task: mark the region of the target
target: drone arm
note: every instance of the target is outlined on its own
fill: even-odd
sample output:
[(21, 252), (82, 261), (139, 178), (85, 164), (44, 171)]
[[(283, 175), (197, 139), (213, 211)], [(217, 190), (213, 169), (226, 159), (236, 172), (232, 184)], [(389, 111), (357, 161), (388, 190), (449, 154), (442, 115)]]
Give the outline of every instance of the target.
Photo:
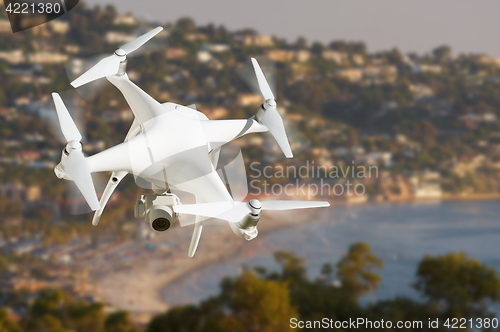
[(201, 123), (207, 142), (209, 142), (212, 149), (215, 149), (247, 134), (253, 133), (264, 132), (268, 131), (267, 127), (264, 126), (252, 118), (245, 120), (216, 120), (202, 121)]
[(129, 79), (127, 74), (120, 76), (111, 76), (107, 78), (114, 86), (120, 90), (138, 121), (140, 125), (144, 125), (154, 118), (163, 114), (166, 112), (165, 107), (163, 106)]
[(91, 172), (112, 172), (125, 171), (135, 174), (144, 169), (152, 165), (153, 162), (148, 151), (148, 144), (144, 135), (140, 134), (127, 141), (102, 151), (87, 158)]
[(140, 133), (141, 129), (141, 127), (137, 118), (134, 118), (134, 120), (124, 140), (126, 142), (128, 141)]
[(113, 172), (110, 179), (107, 184), (100, 201), (100, 209), (96, 210), (92, 221), (92, 225), (97, 226), (99, 222), (104, 209), (112, 194), (118, 185), (121, 181), (128, 173), (124, 171), (120, 171), (118, 172)]

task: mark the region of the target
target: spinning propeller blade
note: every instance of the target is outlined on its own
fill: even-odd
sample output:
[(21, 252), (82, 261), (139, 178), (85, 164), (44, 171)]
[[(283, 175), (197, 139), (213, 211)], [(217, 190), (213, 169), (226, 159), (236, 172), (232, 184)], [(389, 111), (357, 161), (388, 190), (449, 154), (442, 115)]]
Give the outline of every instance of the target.
[(135, 51), (147, 42), (157, 34), (163, 30), (162, 26), (157, 28), (152, 30), (119, 48), (113, 55), (103, 59), (90, 69), (72, 82), (71, 85), (76, 88), (104, 77), (115, 75), (120, 71), (120, 64), (126, 60), (127, 55)]
[(232, 222), (237, 222), (243, 218), (247, 214), (249, 210), (244, 202), (225, 201), (221, 202), (208, 203), (194, 204), (188, 204), (178, 205), (174, 206), (174, 212), (179, 213), (202, 216), (209, 218), (216, 218), (226, 220)]
[(58, 93), (53, 93), (52, 95), (54, 101), (59, 122), (62, 133), (67, 142), (76, 141), (81, 141), (82, 137), (62, 99)]
[(322, 207), (328, 207), (331, 205), (327, 202), (321, 201), (290, 201), (277, 200), (273, 201), (266, 201), (262, 202), (262, 209), (272, 211), (279, 211), (299, 209), (315, 208)]
[(87, 160), (83, 154), (80, 141), (82, 137), (80, 133), (59, 94), (53, 93), (52, 95), (55, 103), (61, 129), (65, 138), (68, 142), (65, 151), (68, 155), (64, 164), (63, 168), (67, 176), (72, 180), (73, 180), (80, 191), (93, 211), (98, 210), (100, 206), (96, 193), (89, 166)]
[(197, 204), (191, 204), (177, 205), (173, 207), (175, 212), (179, 213), (202, 216), (209, 218), (216, 218), (225, 220), (234, 223), (238, 222), (246, 216), (247, 214), (252, 212), (249, 203), (254, 204), (254, 208), (260, 205), (262, 210), (276, 211), (311, 208), (324, 207), (330, 206), (329, 202), (309, 201), (265, 201), (261, 203), (257, 200), (253, 200), (248, 203), (242, 202), (236, 202), (230, 201), (209, 203)]
[(72, 82), (71, 81), (71, 85), (76, 88), (86, 84), (104, 77), (114, 75), (118, 73), (120, 64), (124, 59), (115, 54), (111, 56), (103, 59), (90, 69)]
[(273, 99), (274, 100), (275, 99), (274, 95), (266, 78), (260, 66), (255, 58), (251, 58), (252, 63), (254, 68), (258, 83), (261, 92), (265, 100)]
[(283, 121), (277, 110), (277, 106), (274, 95), (256, 59), (252, 58), (252, 62), (255, 72), (260, 90), (265, 100), (263, 115), (257, 119), (268, 128), (270, 132), (276, 140), (278, 144), (287, 158), (293, 158), (293, 154), (287, 137)]
[(161, 27), (157, 27), (132, 41), (122, 46), (121, 49), (124, 50), (127, 55), (135, 51), (154, 37), (164, 29)]
[(282, 150), (286, 158), (293, 158), (293, 154), (291, 149), (282, 119), (277, 110), (276, 107), (268, 107), (261, 120), (261, 121), (269, 130), (269, 131), (273, 136)]
[(91, 175), (89, 166), (87, 161), (84, 156), (82, 151), (75, 151), (70, 153), (67, 159), (64, 167), (67, 175), (73, 180), (92, 210), (95, 211), (99, 209), (100, 205)]

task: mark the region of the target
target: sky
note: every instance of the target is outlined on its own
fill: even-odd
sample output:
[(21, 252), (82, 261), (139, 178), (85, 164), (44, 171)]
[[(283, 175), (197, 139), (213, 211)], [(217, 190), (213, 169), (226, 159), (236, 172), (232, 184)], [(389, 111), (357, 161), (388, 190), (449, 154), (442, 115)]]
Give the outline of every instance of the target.
[(231, 30), (246, 28), (252, 28), (265, 35), (270, 34), (293, 41), (300, 36), (306, 37), (308, 41), (320, 41), (326, 43), (338, 39), (366, 42), (370, 52), (398, 48), (404, 52), (429, 52), (438, 45), (449, 44), (455, 53), (484, 53), (500, 58), (500, 0), (471, 1), (467, 0), (286, 0), (200, 0), (86, 0), (90, 5), (113, 3), (120, 12), (131, 12), (140, 17), (151, 18), (163, 23), (174, 22), (181, 17), (188, 16), (193, 18), (197, 24), (213, 23), (217, 25), (222, 24)]

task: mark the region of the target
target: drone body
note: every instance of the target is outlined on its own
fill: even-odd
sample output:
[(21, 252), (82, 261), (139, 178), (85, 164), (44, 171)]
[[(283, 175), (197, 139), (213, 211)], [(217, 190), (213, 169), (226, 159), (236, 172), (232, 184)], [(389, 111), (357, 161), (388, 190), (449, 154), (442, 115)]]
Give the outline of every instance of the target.
[[(68, 143), (62, 154), (61, 163), (56, 166), (55, 172), (58, 177), (74, 181), (95, 214), (92, 223), (97, 225), (107, 202), (120, 181), (128, 174), (140, 177), (152, 185), (154, 193), (140, 196), (135, 207), (135, 217), (144, 217), (155, 231), (166, 231), (183, 214), (196, 215), (195, 227), (188, 255), (193, 257), (200, 238), (204, 219), (215, 218), (226, 220), (235, 234), (250, 241), (258, 235), (257, 226), (262, 210), (283, 210), (327, 206), (328, 202), (265, 201), (235, 202), (216, 171), (220, 150), (223, 145), (246, 134), (270, 131), (288, 158), (293, 157), (281, 118), (277, 111), (274, 96), (256, 60), (252, 59), (259, 85), (266, 101), (259, 109), (255, 117), (244, 120), (210, 120), (202, 113), (187, 107), (172, 103), (159, 103), (131, 81), (125, 71), (127, 63), (126, 55), (134, 51), (161, 31), (160, 27), (123, 46), (111, 56), (102, 60), (95, 66), (74, 81), (71, 85), (78, 87), (95, 80), (104, 77), (121, 91), (134, 115), (135, 119), (123, 143), (88, 157), (84, 157), (80, 142), (81, 136), (62, 100), (56, 92), (53, 96), (62, 131)], [(99, 202), (91, 177), (91, 173), (111, 171), (112, 175)], [(196, 198), (196, 204), (181, 204), (177, 196), (171, 193), (171, 189), (192, 193)]]

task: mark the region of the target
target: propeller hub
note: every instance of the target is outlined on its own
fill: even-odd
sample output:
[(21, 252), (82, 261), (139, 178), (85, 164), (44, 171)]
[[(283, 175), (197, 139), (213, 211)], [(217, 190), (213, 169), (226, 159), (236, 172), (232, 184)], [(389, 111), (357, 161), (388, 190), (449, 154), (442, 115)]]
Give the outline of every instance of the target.
[(82, 150), (82, 146), (80, 142), (78, 141), (72, 141), (67, 143), (69, 144), (67, 145), (68, 149), (67, 149), (69, 153), (73, 152), (74, 151), (80, 151)]
[(262, 205), (260, 201), (256, 199), (253, 199), (248, 202), (248, 205), (251, 211), (251, 214), (256, 215), (257, 215), (261, 212), (262, 208)]
[(120, 48), (121, 49), (117, 49), (115, 52), (116, 55), (120, 57), (124, 57), (128, 54), (124, 51), (126, 50), (124, 50)]
[(270, 106), (271, 107), (276, 107), (277, 105), (276, 100), (272, 99), (268, 99), (270, 100), (266, 100), (266, 104)]

